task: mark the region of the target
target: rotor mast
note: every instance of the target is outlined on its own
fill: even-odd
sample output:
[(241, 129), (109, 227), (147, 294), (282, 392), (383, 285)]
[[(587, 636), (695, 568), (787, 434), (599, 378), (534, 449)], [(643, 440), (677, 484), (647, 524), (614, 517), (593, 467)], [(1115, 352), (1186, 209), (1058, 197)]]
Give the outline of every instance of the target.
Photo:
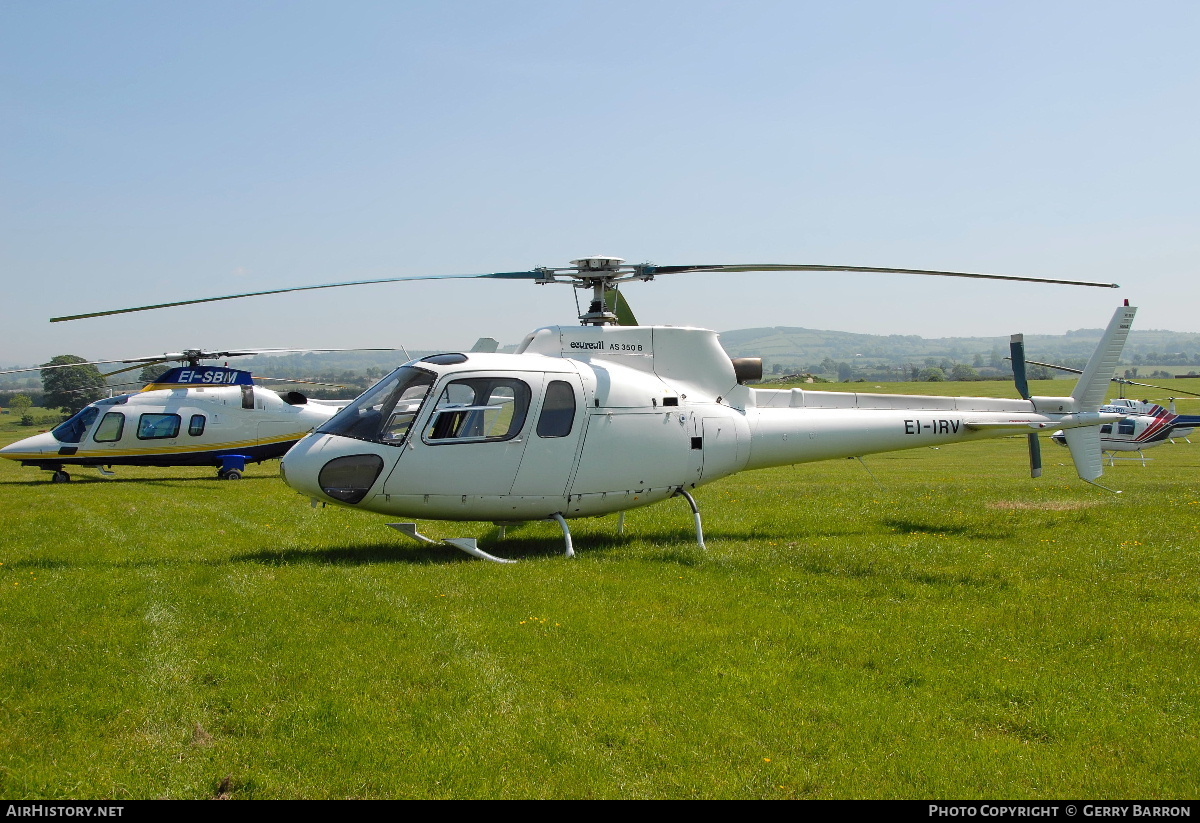
[(624, 258), (602, 255), (596, 255), (570, 261), (571, 268), (541, 268), (536, 270), (541, 275), (536, 282), (541, 284), (569, 282), (578, 289), (591, 289), (592, 298), (586, 311), (579, 315), (581, 325), (603, 326), (620, 324), (618, 318), (606, 298), (608, 291), (616, 289), (619, 283), (633, 279), (650, 280), (654, 278), (652, 265), (624, 265)]

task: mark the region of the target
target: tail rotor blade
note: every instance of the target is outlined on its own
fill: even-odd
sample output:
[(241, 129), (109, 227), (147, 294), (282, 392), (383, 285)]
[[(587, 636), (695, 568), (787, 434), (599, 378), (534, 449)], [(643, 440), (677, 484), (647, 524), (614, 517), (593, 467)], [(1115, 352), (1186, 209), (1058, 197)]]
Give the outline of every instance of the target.
[(1040, 446), (1040, 441), (1037, 434), (1031, 433), (1027, 435), (1029, 450), (1031, 477), (1038, 478), (1042, 476), (1042, 458)]
[(1010, 336), (1010, 352), (1016, 388), (1021, 397), (1027, 400), (1031, 397), (1027, 380), (1025, 354), (1022, 334), (1015, 334)]
[(638, 325), (637, 321), (626, 299), (620, 291), (616, 289), (607, 289), (605, 292), (605, 302), (609, 309), (617, 316), (618, 325), (623, 326), (634, 326)]

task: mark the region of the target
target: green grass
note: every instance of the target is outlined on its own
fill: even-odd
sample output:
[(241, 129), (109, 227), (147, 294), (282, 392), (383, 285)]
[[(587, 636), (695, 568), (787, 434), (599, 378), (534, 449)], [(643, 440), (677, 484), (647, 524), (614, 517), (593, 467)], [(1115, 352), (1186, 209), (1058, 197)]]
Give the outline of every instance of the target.
[[(746, 473), (698, 490), (709, 550), (695, 546), (687, 505), (677, 500), (627, 514), (625, 535), (617, 535), (615, 517), (572, 522), (577, 558), (565, 560), (557, 525), (533, 523), (500, 540), (491, 524), (422, 523), (434, 537), (477, 536), (489, 551), (522, 560), (514, 567), (483, 563), (451, 550), (411, 544), (383, 525), (390, 518), (335, 508), (313, 509), (276, 478), (277, 462), (251, 468), (242, 482), (218, 482), (210, 469), (122, 469), (115, 480), (77, 469), (71, 484), (49, 484), (44, 473), (0, 460), (0, 796), (7, 798), (609, 797), (614, 798), (1193, 798), (1200, 794), (1200, 474), (1200, 443), (1153, 448), (1148, 467), (1122, 462), (1105, 474), (1117, 497), (1078, 481), (1065, 450), (1046, 442), (1046, 477), (1028, 479), (1023, 438), (868, 457), (875, 480), (854, 460)], [(0, 443), (29, 433), (4, 425)]]

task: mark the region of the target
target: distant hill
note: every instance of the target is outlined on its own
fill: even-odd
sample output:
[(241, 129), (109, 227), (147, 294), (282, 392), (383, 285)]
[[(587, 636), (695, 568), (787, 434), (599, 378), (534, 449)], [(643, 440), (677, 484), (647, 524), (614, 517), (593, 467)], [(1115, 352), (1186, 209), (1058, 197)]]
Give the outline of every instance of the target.
[[(1003, 358), (1008, 355), (1009, 337), (971, 337), (925, 338), (914, 335), (873, 335), (790, 327), (772, 327), (732, 330), (720, 334), (721, 343), (732, 356), (760, 356), (768, 370), (780, 363), (787, 371), (830, 371), (819, 367), (828, 361), (843, 361), (859, 367), (868, 365), (897, 368), (912, 365), (924, 365), (928, 360), (952, 362), (1010, 371)], [(1200, 333), (1185, 333), (1160, 330), (1132, 330), (1121, 363), (1133, 366), (1148, 365), (1200, 369)], [(1064, 365), (1081, 365), (1090, 356), (1103, 332), (1098, 328), (1069, 331), (1062, 335), (1025, 335), (1026, 355), (1032, 359)]]
[[(732, 330), (720, 333), (721, 343), (732, 356), (762, 356), (767, 373), (808, 373), (877, 380), (912, 379), (912, 369), (961, 363), (979, 370), (980, 376), (997, 376), (1012, 372), (1004, 358), (1008, 353), (1008, 337), (971, 337), (925, 338), (914, 335), (874, 335), (791, 327), (770, 327)], [(405, 352), (339, 352), (296, 354), (233, 359), (229, 364), (263, 376), (345, 383), (349, 389), (338, 394), (355, 394), (410, 358), (435, 353), (424, 349)], [(1180, 374), (1200, 370), (1200, 333), (1134, 329), (1126, 344), (1122, 365), (1143, 369), (1142, 375), (1148, 377), (1152, 368)], [(1073, 330), (1061, 335), (1027, 335), (1025, 339), (1028, 358), (1078, 367), (1085, 363), (1103, 332), (1102, 328)], [(41, 386), (37, 372), (31, 374), (0, 376), (0, 390), (35, 390)], [(136, 372), (119, 377), (122, 381), (136, 377)], [(515, 346), (507, 345), (500, 351), (511, 351)], [(92, 352), (72, 352), (87, 357)], [(312, 394), (326, 394), (314, 388)]]

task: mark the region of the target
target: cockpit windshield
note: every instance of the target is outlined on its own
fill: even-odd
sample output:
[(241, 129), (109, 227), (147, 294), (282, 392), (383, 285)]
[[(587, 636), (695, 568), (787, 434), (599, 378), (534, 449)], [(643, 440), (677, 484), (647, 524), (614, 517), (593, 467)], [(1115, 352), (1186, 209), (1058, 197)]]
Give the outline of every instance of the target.
[(398, 446), (405, 442), (411, 425), (435, 377), (433, 373), (405, 365), (397, 369), (317, 429), (317, 433), (330, 434)]
[(88, 429), (98, 416), (100, 410), (94, 405), (89, 405), (79, 412), (52, 430), (51, 435), (61, 443), (79, 443)]

